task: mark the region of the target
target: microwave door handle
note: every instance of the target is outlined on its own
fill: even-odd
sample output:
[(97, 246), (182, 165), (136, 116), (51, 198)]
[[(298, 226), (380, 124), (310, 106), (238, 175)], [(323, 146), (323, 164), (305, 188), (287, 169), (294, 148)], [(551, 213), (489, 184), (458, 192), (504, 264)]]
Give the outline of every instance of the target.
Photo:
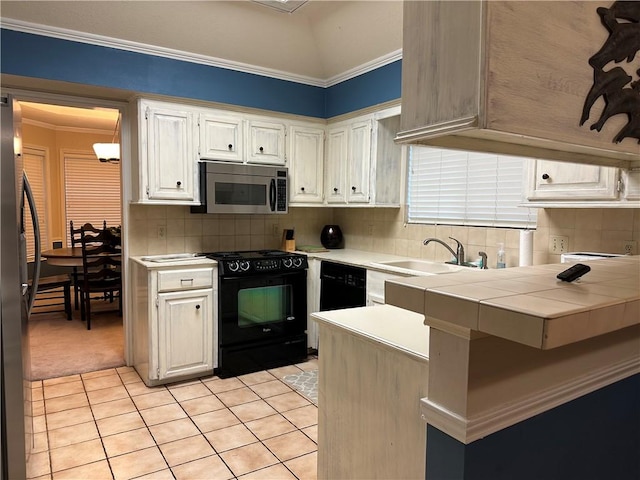
[(276, 183), (275, 179), (271, 179), (270, 181), (269, 196), (270, 207), (271, 211), (275, 211), (276, 203)]

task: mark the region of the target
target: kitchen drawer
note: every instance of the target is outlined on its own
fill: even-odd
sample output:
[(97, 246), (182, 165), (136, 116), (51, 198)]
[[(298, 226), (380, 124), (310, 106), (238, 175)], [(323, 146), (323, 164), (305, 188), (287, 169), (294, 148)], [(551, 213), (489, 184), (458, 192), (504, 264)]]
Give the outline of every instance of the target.
[(186, 290), (190, 289), (212, 287), (213, 285), (213, 268), (204, 268), (200, 269), (186, 269), (158, 271), (158, 292), (167, 291)]

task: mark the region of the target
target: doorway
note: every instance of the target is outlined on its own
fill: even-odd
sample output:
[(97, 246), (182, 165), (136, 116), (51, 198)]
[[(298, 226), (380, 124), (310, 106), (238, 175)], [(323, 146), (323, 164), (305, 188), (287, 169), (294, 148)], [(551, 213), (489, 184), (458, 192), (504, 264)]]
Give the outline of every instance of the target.
[[(119, 105), (92, 104), (85, 99), (62, 98), (44, 99), (16, 95), (22, 110), (22, 137), (25, 153), (36, 152), (40, 155), (32, 155), (42, 166), (33, 173), (42, 200), (38, 206), (38, 217), (43, 219), (42, 250), (70, 247), (69, 221), (73, 220), (76, 226), (88, 223), (122, 228), (122, 239), (126, 238), (126, 226), (124, 221), (122, 161), (100, 162), (92, 148), (94, 143), (120, 143), (119, 123), (124, 108)], [(123, 317), (109, 311), (114, 309), (110, 302), (93, 301), (92, 329), (88, 331), (80, 316), (80, 309), (76, 308), (72, 292), (72, 320), (67, 320), (65, 313), (46, 306), (30, 318), (29, 329), (32, 380), (40, 380), (126, 365), (126, 303), (123, 295)], [(69, 267), (51, 267), (44, 263), (41, 275), (70, 274)]]

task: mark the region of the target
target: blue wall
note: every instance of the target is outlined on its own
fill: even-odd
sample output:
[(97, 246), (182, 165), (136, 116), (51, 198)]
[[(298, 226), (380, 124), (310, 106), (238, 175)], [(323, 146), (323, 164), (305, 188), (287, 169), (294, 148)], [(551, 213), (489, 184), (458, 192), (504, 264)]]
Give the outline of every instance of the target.
[(400, 97), (400, 80), (401, 62), (398, 61), (326, 89), (263, 76), (156, 56), (2, 29), (0, 40), (0, 66), (2, 73), (53, 80), (129, 90), (138, 93), (157, 94), (230, 104), (321, 118), (326, 118), (363, 108)]
[(589, 480), (625, 480), (640, 479), (640, 373), (512, 426), (466, 445), (431, 426), (427, 426), (427, 480)]

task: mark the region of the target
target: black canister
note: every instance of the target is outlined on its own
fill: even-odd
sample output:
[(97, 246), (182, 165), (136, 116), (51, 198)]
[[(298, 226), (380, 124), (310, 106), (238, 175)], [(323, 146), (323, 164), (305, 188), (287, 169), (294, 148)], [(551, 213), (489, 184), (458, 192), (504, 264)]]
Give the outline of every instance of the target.
[(320, 239), (322, 244), (325, 248), (332, 249), (337, 249), (343, 247), (343, 237), (341, 229), (338, 225), (326, 225), (322, 228)]

